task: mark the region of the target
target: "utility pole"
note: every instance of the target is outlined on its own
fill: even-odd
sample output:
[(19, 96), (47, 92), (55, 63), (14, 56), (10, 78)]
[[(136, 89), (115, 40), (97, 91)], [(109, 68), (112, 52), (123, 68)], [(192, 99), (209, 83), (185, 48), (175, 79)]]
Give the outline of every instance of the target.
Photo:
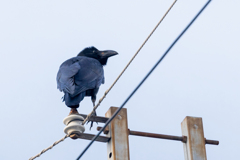
[(206, 141), (204, 137), (204, 133), (203, 128), (202, 118), (195, 117), (191, 117), (187, 116), (182, 122), (181, 124), (182, 130), (182, 134), (183, 136), (187, 136), (187, 142), (183, 144), (185, 160), (207, 160), (206, 153), (205, 145)]
[[(126, 108), (122, 108), (120, 112), (117, 115), (111, 122), (104, 130), (103, 133), (107, 136), (97, 136), (99, 137), (95, 140), (99, 142), (107, 143), (107, 154), (108, 160), (130, 160), (129, 151), (129, 138), (128, 140), (129, 135), (136, 136), (152, 138), (171, 140), (183, 142), (185, 160), (207, 160), (206, 153), (205, 144), (218, 145), (220, 141), (206, 139), (204, 136), (202, 118), (196, 117), (191, 117), (187, 116), (181, 123), (182, 131), (182, 136), (168, 135), (161, 134), (157, 133), (151, 133), (147, 132), (135, 131), (128, 129), (127, 110)], [(80, 116), (84, 118), (88, 116), (86, 115), (76, 113), (72, 115), (71, 114), (67, 117), (65, 121), (70, 120), (70, 123), (66, 122), (68, 128), (75, 131), (71, 131), (70, 136), (73, 139), (82, 139), (91, 140), (96, 136), (92, 134), (84, 133), (79, 129), (78, 125), (82, 125), (74, 121), (80, 121), (74, 117), (76, 116)], [(116, 107), (110, 107), (108, 111), (106, 112), (105, 117), (93, 116), (88, 120), (101, 123), (106, 123), (109, 119), (115, 113), (118, 108)], [(102, 129), (100, 126), (96, 128), (98, 131)], [(77, 125), (74, 129), (73, 125)]]
[[(127, 119), (127, 109), (123, 108), (118, 114), (112, 121), (108, 126), (109, 128), (108, 127), (109, 132), (108, 132), (107, 136), (111, 138), (109, 142), (107, 142), (107, 146), (108, 160), (129, 160), (129, 144), (128, 135), (129, 135)], [(110, 109), (106, 112), (105, 116), (107, 117), (111, 117), (115, 112), (118, 108), (116, 107), (110, 107)]]

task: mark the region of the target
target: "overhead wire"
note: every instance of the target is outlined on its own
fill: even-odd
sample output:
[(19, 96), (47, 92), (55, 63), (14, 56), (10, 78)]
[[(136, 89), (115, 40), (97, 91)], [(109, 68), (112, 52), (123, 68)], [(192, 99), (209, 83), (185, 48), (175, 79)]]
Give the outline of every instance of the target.
[(143, 43), (131, 59), (119, 75), (113, 83), (109, 88), (110, 89), (106, 90), (102, 98), (100, 98), (98, 104), (94, 106), (92, 112), (91, 110), (91, 114), (90, 112), (85, 119), (82, 124), (84, 125), (89, 119), (96, 110), (106, 96), (113, 87), (117, 82), (122, 75), (134, 59), (146, 43), (158, 27), (169, 12), (176, 2), (178, 0), (175, 0), (164, 15), (161, 19), (157, 24), (155, 27)]
[[(108, 90), (106, 90), (103, 96), (99, 101), (96, 106), (95, 105), (91, 113), (87, 115), (87, 116), (84, 120), (82, 124), (83, 125), (87, 122), (97, 108), (106, 96), (116, 83), (128, 67), (130, 64), (134, 59), (146, 43), (148, 40), (158, 27), (166, 16), (176, 2), (178, 0), (175, 0), (173, 3), (161, 19), (149, 35), (137, 51), (128, 63), (123, 70), (116, 79), (113, 83)], [(50, 149), (52, 149), (54, 146), (63, 141), (68, 137), (69, 137), (69, 135), (65, 135), (63, 138), (55, 142), (51, 146), (47, 148), (42, 150), (40, 153), (35, 156), (32, 157), (28, 160), (32, 160), (38, 157)]]
[(38, 154), (30, 158), (29, 160), (34, 160), (36, 158), (40, 156), (47, 151), (53, 148), (54, 146), (63, 141), (68, 137), (69, 137), (69, 135), (65, 135), (64, 137), (59, 140), (55, 142), (50, 146), (48, 148), (44, 149)]
[(172, 48), (182, 36), (188, 29), (199, 16), (202, 12), (208, 5), (211, 1), (212, 0), (208, 0), (208, 1), (201, 9), (197, 14), (190, 22), (185, 28), (173, 42), (166, 51), (152, 68), (138, 85), (127, 98), (123, 103), (117, 110), (113, 115), (112, 117), (108, 119), (108, 120), (98, 133), (99, 134), (95, 135), (91, 141), (81, 153), (77, 158), (77, 160), (79, 160), (85, 153), (93, 143), (100, 135), (107, 126), (115, 117), (125, 105), (135, 93), (141, 86), (150, 75), (160, 63)]

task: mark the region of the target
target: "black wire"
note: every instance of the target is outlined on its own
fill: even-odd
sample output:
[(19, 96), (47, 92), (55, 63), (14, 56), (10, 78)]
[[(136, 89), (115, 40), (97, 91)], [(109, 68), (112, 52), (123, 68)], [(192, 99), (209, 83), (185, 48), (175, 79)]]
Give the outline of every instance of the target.
[(118, 109), (113, 115), (112, 117), (108, 119), (108, 120), (98, 133), (99, 134), (95, 135), (91, 141), (82, 152), (78, 157), (77, 160), (79, 160), (84, 154), (92, 144), (100, 135), (107, 126), (115, 117), (125, 105), (128, 101), (140, 87), (145, 81), (154, 70), (159, 64), (171, 49), (181, 37), (187, 30), (198, 17), (211, 1), (212, 0), (209, 0), (202, 8), (198, 13), (193, 19), (181, 33), (170, 46), (167, 50), (158, 61), (149, 72), (138, 85), (132, 92), (128, 97)]

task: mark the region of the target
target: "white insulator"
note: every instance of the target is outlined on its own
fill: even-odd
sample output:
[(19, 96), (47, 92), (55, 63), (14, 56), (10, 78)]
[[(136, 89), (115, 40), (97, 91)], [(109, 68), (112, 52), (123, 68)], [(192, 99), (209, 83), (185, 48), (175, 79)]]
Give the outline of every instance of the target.
[(64, 132), (69, 135), (69, 134), (74, 133), (83, 133), (85, 131), (85, 127), (82, 124), (82, 123), (84, 120), (85, 119), (81, 116), (76, 114), (70, 114), (70, 115), (65, 118), (64, 117), (63, 123), (67, 126), (64, 128)]

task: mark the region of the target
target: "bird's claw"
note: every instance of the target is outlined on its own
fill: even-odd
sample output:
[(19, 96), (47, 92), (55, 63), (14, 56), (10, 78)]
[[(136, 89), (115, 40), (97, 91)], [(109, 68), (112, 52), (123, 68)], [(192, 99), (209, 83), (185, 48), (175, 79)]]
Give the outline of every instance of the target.
[[(88, 121), (87, 124), (90, 122), (91, 122), (90, 127), (90, 131), (93, 126), (93, 122), (95, 121)], [(91, 116), (97, 116), (96, 111), (94, 111)], [(97, 122), (96, 122), (97, 124), (99, 123)]]

